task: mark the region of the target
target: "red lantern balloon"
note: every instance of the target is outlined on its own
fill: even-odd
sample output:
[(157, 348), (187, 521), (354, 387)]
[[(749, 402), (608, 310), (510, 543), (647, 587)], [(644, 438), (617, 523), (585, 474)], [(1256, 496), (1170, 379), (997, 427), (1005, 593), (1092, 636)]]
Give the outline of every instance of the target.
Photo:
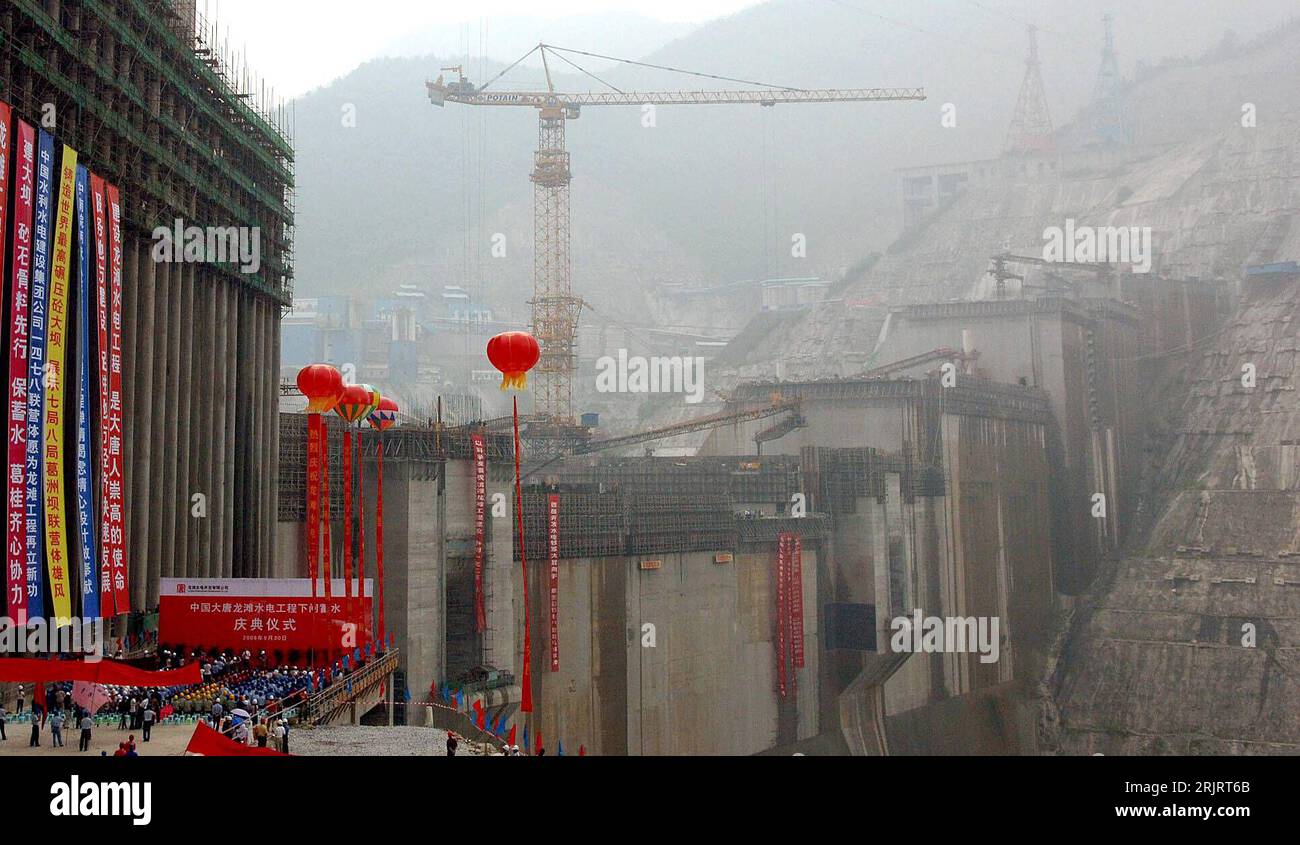
[(526, 332), (512, 331), (497, 335), (490, 339), (487, 345), (487, 355), (493, 366), (503, 373), (502, 390), (509, 388), (526, 389), (527, 385), (526, 373), (536, 365), (540, 357), (540, 348), (535, 338)]
[(379, 400), (378, 408), (369, 414), (368, 421), (373, 427), (382, 432), (386, 430), (395, 424), (398, 411), (398, 404), (390, 398), (384, 397)]
[(334, 409), (338, 415), (348, 422), (355, 422), (363, 418), (370, 411), (372, 399), (372, 390), (363, 385), (348, 385), (343, 391)]
[(341, 373), (333, 367), (325, 364), (314, 364), (303, 368), (297, 376), (297, 387), (308, 400), (307, 412), (312, 413), (325, 413), (332, 409), (343, 392), (344, 387)]

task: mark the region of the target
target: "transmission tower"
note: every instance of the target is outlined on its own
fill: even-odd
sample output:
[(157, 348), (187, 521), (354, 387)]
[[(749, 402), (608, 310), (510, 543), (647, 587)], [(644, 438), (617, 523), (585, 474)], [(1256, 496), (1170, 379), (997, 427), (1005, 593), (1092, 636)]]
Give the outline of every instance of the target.
[(1008, 132), (1004, 150), (1005, 154), (1021, 154), (1050, 151), (1054, 147), (1053, 129), (1042, 79), (1036, 39), (1036, 28), (1031, 25), (1028, 29), (1029, 49), (1025, 72), (1014, 113)]
[(1113, 16), (1108, 13), (1102, 17), (1105, 30), (1104, 47), (1093, 99), (1094, 130), (1098, 139), (1106, 143), (1123, 143), (1128, 139), (1121, 93), (1121, 79), (1114, 45)]

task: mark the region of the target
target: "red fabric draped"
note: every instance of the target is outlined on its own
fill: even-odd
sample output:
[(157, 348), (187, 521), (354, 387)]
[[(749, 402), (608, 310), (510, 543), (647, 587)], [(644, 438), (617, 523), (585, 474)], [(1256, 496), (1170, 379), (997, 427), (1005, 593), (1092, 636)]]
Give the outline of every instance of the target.
[(45, 683), (69, 680), (112, 685), (162, 687), (198, 684), (202, 679), (199, 662), (192, 662), (174, 670), (155, 671), (140, 669), (131, 665), (109, 659), (96, 661), (76, 660), (54, 660), (23, 658), (0, 658), (0, 681)]
[(205, 756), (291, 756), (271, 748), (262, 748), (244, 745), (223, 735), (201, 721), (196, 724), (195, 731), (186, 749), (186, 753)]

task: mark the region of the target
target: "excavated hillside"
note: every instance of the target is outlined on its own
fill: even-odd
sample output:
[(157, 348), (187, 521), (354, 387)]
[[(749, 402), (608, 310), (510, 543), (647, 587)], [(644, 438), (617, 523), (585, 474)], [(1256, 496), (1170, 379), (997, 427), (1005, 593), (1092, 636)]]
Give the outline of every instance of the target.
[[(1243, 266), (1288, 257), (1283, 243), (1300, 198), (1296, 191), (1297, 131), (1300, 127), (1300, 76), (1300, 24), (1292, 24), (1230, 55), (1167, 69), (1129, 87), (1126, 97), (1134, 144), (1119, 151), (1083, 147), (1081, 131), (1072, 125), (1062, 130), (1059, 157), (992, 160), (962, 194), (901, 237), (868, 270), (842, 279), (826, 304), (782, 317), (776, 326), (768, 315), (755, 343), (733, 344), (739, 351), (720, 364), (719, 380), (783, 377), (797, 378), (847, 374), (859, 368), (873, 346), (889, 306), (990, 297), (989, 257), (1008, 249), (1020, 255), (1041, 255), (1044, 229), (1072, 219), (1079, 225), (1151, 227), (1155, 272), (1166, 277), (1237, 278)], [(1243, 106), (1252, 106), (1255, 126), (1242, 126)]]
[[(1237, 315), (1193, 355), (1184, 386), (1184, 405), (1170, 429), (1151, 491), (1158, 516), (1140, 553), (1116, 563), (1079, 604), (1053, 679), (1047, 745), (1063, 753), (1136, 753), (1216, 754), (1300, 752), (1300, 613), (1300, 416), (1296, 371), (1300, 349), (1300, 274), (1250, 280)], [(1300, 250), (1293, 233), (1286, 244)]]

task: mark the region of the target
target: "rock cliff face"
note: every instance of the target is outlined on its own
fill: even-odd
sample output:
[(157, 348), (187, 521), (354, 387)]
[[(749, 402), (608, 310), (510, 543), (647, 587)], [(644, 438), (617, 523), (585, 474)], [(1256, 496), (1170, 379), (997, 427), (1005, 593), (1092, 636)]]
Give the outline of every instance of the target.
[[(1145, 460), (1130, 465), (1144, 494), (1124, 519), (1134, 524), (1125, 557), (1107, 562), (1094, 586), (1074, 601), (1044, 692), (1042, 749), (1062, 753), (1300, 753), (1300, 545), (1300, 411), (1296, 372), (1300, 351), (1300, 273), (1246, 274), (1247, 266), (1300, 259), (1300, 95), (1300, 68), (1291, 58), (1300, 43), (1300, 28), (1291, 27), (1244, 55), (1157, 75), (1127, 92), (1137, 118), (1135, 145), (1120, 151), (1078, 149), (1048, 157), (991, 161), (969, 188), (906, 234), (865, 273), (842, 280), (830, 303), (762, 326), (761, 338), (732, 361), (732, 378), (847, 375), (870, 361), (893, 361), (886, 321), (891, 306), (993, 296), (988, 257), (1005, 250), (1021, 255), (1041, 255), (1045, 228), (1074, 220), (1077, 225), (1150, 227), (1155, 285), (1191, 277), (1218, 281), (1229, 307), (1226, 321), (1184, 344), (1167, 343), (1129, 362), (1150, 407)], [(1048, 271), (1020, 268), (1031, 286), (1052, 282)], [(1246, 104), (1254, 107), (1255, 126), (1241, 125)]]

